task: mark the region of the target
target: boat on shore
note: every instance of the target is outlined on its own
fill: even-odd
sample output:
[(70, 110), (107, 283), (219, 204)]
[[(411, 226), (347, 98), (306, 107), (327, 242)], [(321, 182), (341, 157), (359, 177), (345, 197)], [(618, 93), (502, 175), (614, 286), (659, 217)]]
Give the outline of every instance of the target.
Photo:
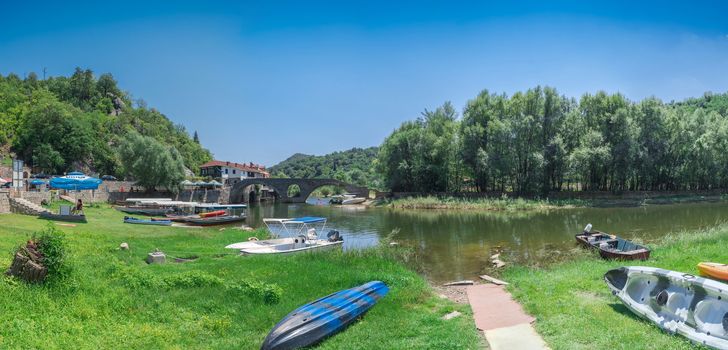
[(601, 257), (605, 259), (630, 260), (645, 260), (649, 259), (651, 250), (647, 247), (619, 237), (618, 236), (595, 230), (591, 230), (591, 223), (583, 232), (575, 235), (576, 241), (581, 245), (587, 248), (597, 249)]
[(284, 219), (272, 218), (264, 219), (264, 223), (268, 228), (274, 238), (266, 240), (253, 240), (231, 244), (224, 248), (239, 250), (241, 254), (246, 255), (269, 254), (290, 254), (311, 251), (320, 251), (338, 248), (342, 247), (343, 241), (338, 231), (333, 230), (328, 233), (325, 239), (318, 236), (317, 229), (323, 231), (327, 222), (326, 218), (318, 217), (299, 217), (301, 218)]
[(141, 206), (124, 206), (122, 207), (118, 206), (114, 206), (115, 209), (128, 214), (138, 215), (153, 216), (163, 216), (170, 213), (173, 213), (173, 209), (166, 207)]
[(610, 270), (604, 275), (604, 279), (613, 294), (619, 298), (629, 310), (635, 314), (648, 320), (669, 333), (682, 335), (696, 343), (717, 349), (728, 349), (728, 285), (717, 281), (694, 276), (690, 274), (651, 267), (631, 266)]
[(389, 289), (387, 285), (380, 281), (372, 281), (360, 286), (336, 292), (302, 306), (293, 311), (276, 324), (266, 337), (261, 347), (262, 350), (285, 349), (296, 349), (311, 346), (344, 329), (349, 325), (354, 322), (375, 305), (377, 301), (387, 295)]
[(132, 217), (127, 217), (125, 216), (123, 220), (125, 224), (126, 223), (133, 224), (152, 225), (165, 226), (169, 226), (172, 224), (172, 220), (158, 219), (153, 218), (149, 219), (140, 219)]
[(701, 275), (708, 276), (712, 278), (723, 280), (725, 281), (728, 280), (728, 265), (719, 263), (707, 262), (702, 262), (697, 265), (698, 270), (700, 271)]
[(189, 224), (193, 225), (206, 226), (227, 224), (244, 221), (247, 218), (243, 215), (228, 215), (205, 217), (199, 217), (199, 214), (197, 217), (193, 216), (189, 216), (184, 218), (181, 218), (180, 221)]
[(64, 215), (60, 214), (56, 214), (48, 212), (42, 212), (39, 216), (39, 218), (48, 220), (59, 221), (70, 222), (81, 223), (85, 223), (87, 222), (86, 218), (84, 214), (77, 214), (79, 215), (72, 214)]

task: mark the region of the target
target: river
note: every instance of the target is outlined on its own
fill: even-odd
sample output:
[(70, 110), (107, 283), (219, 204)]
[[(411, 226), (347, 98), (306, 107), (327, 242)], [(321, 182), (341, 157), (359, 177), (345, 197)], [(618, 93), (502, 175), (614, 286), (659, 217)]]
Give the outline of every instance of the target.
[(543, 212), (497, 212), (418, 210), (403, 210), (325, 205), (325, 201), (310, 199), (308, 204), (274, 204), (251, 206), (248, 210), (248, 224), (254, 227), (263, 226), (262, 217), (279, 217), (318, 216), (328, 217), (327, 229), (337, 229), (344, 238), (344, 249), (356, 249), (377, 244), (380, 238), (394, 233), (392, 240), (413, 247), (418, 251), (420, 269), (431, 281), (440, 282), (473, 278), (487, 270), (490, 255), (502, 251), (504, 260), (525, 263), (552, 260), (554, 251), (565, 252), (575, 248), (574, 234), (581, 231), (587, 223), (592, 223), (595, 229), (617, 234), (628, 239), (636, 239), (648, 244), (672, 231), (697, 229), (716, 225), (728, 220), (728, 202), (651, 205), (638, 207), (557, 209)]

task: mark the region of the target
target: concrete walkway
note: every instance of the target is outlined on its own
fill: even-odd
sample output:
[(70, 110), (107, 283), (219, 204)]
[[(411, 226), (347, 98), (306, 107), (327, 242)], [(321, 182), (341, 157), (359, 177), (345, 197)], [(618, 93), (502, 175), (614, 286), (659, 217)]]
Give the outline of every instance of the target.
[(471, 306), (477, 329), (483, 331), (491, 349), (496, 350), (516, 350), (549, 349), (543, 340), (530, 324), (536, 320), (524, 312), (522, 308), (502, 286), (490, 284), (468, 286), (467, 291), (468, 300)]

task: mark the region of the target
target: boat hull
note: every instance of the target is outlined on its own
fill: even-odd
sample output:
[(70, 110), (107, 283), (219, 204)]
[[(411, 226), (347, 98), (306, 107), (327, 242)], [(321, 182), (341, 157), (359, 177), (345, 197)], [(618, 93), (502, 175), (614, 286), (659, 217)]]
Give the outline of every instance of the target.
[(221, 225), (226, 224), (244, 221), (246, 216), (214, 216), (216, 217), (200, 218), (188, 218), (184, 219), (185, 223), (194, 225), (203, 226)]
[(130, 218), (124, 218), (124, 223), (132, 224), (149, 225), (165, 226), (169, 226), (173, 223), (172, 222), (171, 220), (149, 220)]
[(714, 278), (724, 280), (728, 280), (728, 265), (724, 264), (707, 262), (700, 262), (697, 266), (702, 275), (708, 276)]
[(360, 204), (366, 201), (366, 198), (364, 198), (356, 197), (358, 198), (344, 199), (341, 204), (344, 205), (351, 205)]
[(69, 222), (86, 223), (87, 221), (85, 215), (65, 215), (55, 214), (44, 212), (39, 215), (39, 218), (48, 220), (61, 221)]
[(172, 210), (168, 208), (141, 208), (119, 207), (117, 205), (116, 209), (125, 213), (137, 215), (154, 216), (163, 216), (167, 214), (172, 212)]
[(628, 240), (623, 239), (614, 235), (610, 235), (599, 231), (594, 231), (591, 233), (582, 233), (575, 235), (576, 242), (585, 247), (598, 250), (601, 257), (605, 259), (622, 260), (648, 260), (650, 256), (651, 250), (644, 246), (636, 244)]
[(383, 282), (373, 281), (357, 287), (340, 291), (314, 301), (299, 308), (290, 313), (275, 325), (262, 344), (261, 350), (272, 350), (297, 349), (315, 344), (347, 327), (374, 306), (378, 300), (386, 295), (390, 289)]
[(667, 332), (684, 336), (693, 341), (717, 349), (728, 349), (728, 284), (670, 270), (639, 266), (632, 266), (610, 270), (604, 276), (605, 281), (613, 293), (634, 313), (652, 322)]
[(224, 248), (239, 250), (241, 254), (246, 255), (281, 254), (294, 254), (308, 252), (323, 251), (336, 249), (342, 247), (343, 240), (331, 241), (319, 239), (313, 240), (307, 240), (300, 237), (292, 237), (288, 238), (283, 238), (267, 240), (242, 242), (231, 244)]

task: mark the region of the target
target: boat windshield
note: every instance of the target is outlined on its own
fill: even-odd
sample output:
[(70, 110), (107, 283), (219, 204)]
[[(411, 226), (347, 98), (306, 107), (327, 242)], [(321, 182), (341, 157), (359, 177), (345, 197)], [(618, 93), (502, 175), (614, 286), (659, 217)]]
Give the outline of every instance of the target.
[(313, 230), (313, 232), (316, 236), (325, 229), (327, 219), (322, 217), (301, 217), (297, 218), (271, 218), (263, 219), (263, 222), (274, 237), (281, 237), (283, 236), (292, 237), (300, 235), (306, 235)]

